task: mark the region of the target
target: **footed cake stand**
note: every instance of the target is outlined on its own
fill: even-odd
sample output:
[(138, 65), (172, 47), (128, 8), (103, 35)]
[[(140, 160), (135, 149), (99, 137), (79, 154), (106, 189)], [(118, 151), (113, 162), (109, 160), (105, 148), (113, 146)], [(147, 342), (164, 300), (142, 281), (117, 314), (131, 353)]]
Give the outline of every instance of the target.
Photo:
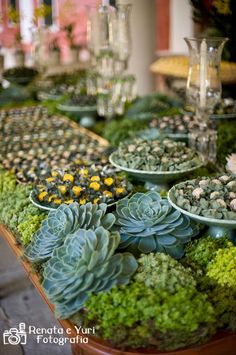
[(168, 194), (168, 198), (169, 202), (173, 207), (174, 208), (195, 221), (203, 224), (208, 226), (209, 227), (207, 231), (208, 235), (212, 237), (219, 238), (225, 235), (226, 235), (235, 242), (236, 240), (236, 220), (224, 220), (206, 217), (189, 212), (180, 207), (176, 204), (176, 199), (174, 195), (174, 191), (177, 185), (175, 185), (169, 190)]

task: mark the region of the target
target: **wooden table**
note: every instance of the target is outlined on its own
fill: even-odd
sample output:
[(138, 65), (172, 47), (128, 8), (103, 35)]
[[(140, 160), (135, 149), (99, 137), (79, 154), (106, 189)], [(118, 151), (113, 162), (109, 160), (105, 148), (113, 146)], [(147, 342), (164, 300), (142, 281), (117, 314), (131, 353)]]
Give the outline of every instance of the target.
[[(105, 342), (95, 337), (88, 336), (88, 343), (81, 343), (72, 345), (72, 351), (74, 355), (129, 355), (138, 355), (142, 354), (163, 355), (236, 355), (236, 333), (219, 332), (218, 334), (211, 339), (211, 341), (201, 346), (187, 349), (170, 352), (159, 352), (155, 350), (144, 350), (139, 352), (132, 350), (126, 352), (118, 349), (112, 348)], [(30, 263), (26, 261), (22, 258), (23, 254), (23, 249), (16, 241), (12, 233), (4, 226), (0, 224), (0, 235), (5, 239), (16, 256), (21, 262), (29, 278), (43, 299), (48, 305), (52, 312), (54, 311), (53, 305), (49, 303), (47, 299), (40, 283), (37, 274), (33, 273)], [(66, 320), (58, 320), (68, 337), (68, 329), (70, 329), (70, 337), (76, 337), (77, 335), (76, 329), (70, 321)]]

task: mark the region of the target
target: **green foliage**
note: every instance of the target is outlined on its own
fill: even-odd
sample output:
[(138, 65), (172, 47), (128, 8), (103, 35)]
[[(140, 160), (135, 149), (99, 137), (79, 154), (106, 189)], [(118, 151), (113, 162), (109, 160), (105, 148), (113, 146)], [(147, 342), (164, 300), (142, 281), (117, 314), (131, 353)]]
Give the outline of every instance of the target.
[(221, 122), (218, 124), (218, 128), (217, 149), (217, 161), (218, 159), (219, 164), (225, 166), (226, 162), (226, 157), (232, 153), (236, 152), (236, 127), (235, 122), (234, 120), (230, 121), (225, 121)]
[(30, 224), (23, 226), (23, 229), (19, 229), (19, 226), (22, 222), (30, 219), (34, 216), (41, 220), (45, 218), (46, 214), (41, 212), (35, 207), (31, 203), (29, 199), (29, 194), (32, 187), (18, 184), (15, 178), (11, 173), (1, 170), (0, 173), (0, 222), (7, 226), (10, 229), (19, 237), (23, 231), (24, 236), (28, 233), (28, 240), (30, 237)]
[(127, 139), (132, 138), (137, 134), (137, 132), (147, 127), (147, 121), (145, 120), (136, 120), (135, 123), (132, 119), (128, 118), (122, 118), (124, 119), (116, 120), (112, 120), (106, 124), (102, 133), (103, 133), (104, 138), (111, 142), (112, 146), (118, 146), (120, 142), (121, 142)]
[(130, 253), (114, 254), (121, 238), (118, 233), (110, 233), (101, 226), (94, 231), (81, 229), (73, 234), (67, 236), (64, 242), (63, 246), (55, 249), (50, 260), (45, 265), (43, 275), (44, 279), (42, 284), (47, 295), (50, 301), (55, 304), (57, 316), (63, 318), (69, 317), (82, 308), (90, 292), (103, 292), (108, 291), (111, 287), (128, 283), (131, 276), (135, 271), (137, 267), (137, 263), (134, 257)]
[(218, 239), (209, 237), (205, 237), (190, 243), (186, 250), (186, 256), (183, 260), (184, 264), (192, 267), (192, 268), (195, 273), (199, 290), (207, 294), (210, 301), (213, 304), (215, 311), (219, 328), (224, 327), (232, 330), (236, 330), (236, 280), (235, 273), (236, 267), (235, 262), (236, 248), (226, 237)]
[(84, 205), (79, 205), (77, 202), (69, 205), (62, 204), (55, 210), (49, 212), (48, 217), (42, 224), (41, 228), (36, 233), (31, 244), (25, 249), (25, 256), (32, 262), (36, 262), (43, 261), (51, 256), (54, 249), (62, 245), (67, 235), (75, 232), (79, 229), (85, 228), (86, 229), (95, 229), (100, 226), (102, 226), (107, 229), (111, 228), (115, 221), (114, 215), (110, 213), (106, 214), (107, 204), (93, 205), (91, 202)]
[(23, 221), (18, 225), (17, 229), (19, 232), (21, 236), (20, 238), (21, 242), (24, 246), (28, 245), (32, 240), (32, 238), (33, 236), (40, 227), (42, 222), (46, 217), (46, 214), (40, 214), (42, 215), (35, 214), (37, 215), (28, 215), (28, 217), (25, 217)]
[[(192, 345), (203, 341), (212, 334), (215, 328), (215, 320), (214, 311), (211, 305), (207, 300), (207, 296), (198, 292), (194, 286), (194, 280), (187, 270), (170, 257), (162, 254), (150, 255), (140, 257), (138, 270), (135, 276), (135, 280), (127, 286), (115, 287), (108, 292), (95, 295), (91, 295), (85, 304), (85, 311), (77, 314), (73, 317), (73, 321), (77, 322), (81, 322), (81, 317), (84, 325), (89, 326), (94, 325), (97, 329), (98, 334), (104, 338), (109, 340), (114, 344), (123, 347), (158, 347), (158, 349), (173, 350), (178, 348)], [(176, 272), (173, 276), (173, 267), (176, 267)]]
[(139, 267), (135, 276), (135, 279), (140, 282), (144, 282), (147, 287), (156, 287), (160, 290), (167, 290), (172, 293), (182, 287), (189, 286), (196, 286), (196, 282), (192, 275), (191, 269), (187, 269), (183, 267), (180, 263), (168, 255), (161, 253), (157, 253), (155, 254), (151, 253), (146, 255), (142, 255), (139, 261)]
[(178, 211), (173, 209), (167, 199), (162, 199), (157, 192), (152, 191), (145, 193), (136, 193), (130, 198), (126, 198), (118, 201), (116, 211), (116, 225), (120, 228), (121, 240), (120, 248), (129, 250), (135, 253), (163, 252), (168, 254), (175, 258), (183, 257), (185, 244), (194, 236), (199, 232), (196, 225)]
[(138, 98), (131, 104), (126, 113), (127, 116), (136, 118), (142, 116), (140, 117), (146, 118), (144, 117), (153, 113), (156, 115), (162, 115), (160, 116), (166, 115), (174, 108), (175, 113), (179, 113), (178, 109), (182, 107), (182, 102), (180, 99), (172, 97), (162, 93), (151, 93), (153, 94), (146, 95)]
[(187, 265), (195, 264), (198, 268), (205, 270), (209, 263), (213, 260), (216, 255), (216, 254), (219, 249), (227, 248), (227, 247), (232, 244), (230, 243), (227, 237), (221, 238), (216, 239), (211, 237), (205, 237), (190, 242), (187, 246), (185, 250), (185, 258), (183, 261), (184, 264)]
[(236, 247), (232, 245), (233, 246), (230, 246), (226, 249), (220, 249), (217, 251), (213, 261), (208, 265), (207, 272), (207, 276), (212, 279), (218, 284), (221, 286), (231, 287), (236, 289)]

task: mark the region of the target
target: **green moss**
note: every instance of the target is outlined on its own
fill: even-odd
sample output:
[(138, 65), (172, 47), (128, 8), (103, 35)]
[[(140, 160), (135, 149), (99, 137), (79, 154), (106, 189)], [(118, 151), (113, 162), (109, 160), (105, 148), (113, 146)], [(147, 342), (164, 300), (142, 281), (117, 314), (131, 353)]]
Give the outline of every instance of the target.
[(186, 255), (182, 262), (186, 265), (191, 265), (195, 264), (197, 268), (198, 267), (204, 270), (205, 270), (208, 264), (213, 260), (219, 249), (226, 248), (230, 245), (232, 245), (232, 244), (227, 238), (227, 237), (216, 239), (217, 238), (208, 237), (204, 237), (190, 242), (187, 246), (185, 250), (185, 255)]
[(138, 271), (135, 277), (136, 281), (143, 282), (148, 287), (156, 287), (162, 290), (167, 290), (173, 294), (178, 288), (186, 286), (196, 286), (196, 282), (193, 277), (190, 269), (185, 268), (178, 262), (174, 259), (168, 255), (161, 253), (155, 253), (157, 254), (150, 253), (152, 254), (142, 255), (139, 261), (139, 266)]
[(208, 295), (208, 298), (214, 307), (219, 328), (223, 327), (232, 330), (236, 330), (236, 252), (236, 248), (226, 237), (218, 239), (209, 237), (205, 237), (190, 243), (186, 249), (186, 257), (182, 260), (185, 265), (191, 266), (198, 284), (198, 289)]
[(127, 286), (114, 288), (109, 292), (91, 296), (85, 306), (87, 311), (86, 324), (95, 324), (98, 332), (101, 336), (112, 341), (115, 345), (137, 347), (150, 347), (155, 346), (161, 349), (175, 349), (203, 341), (213, 332), (215, 319), (213, 308), (204, 295), (199, 293), (192, 287), (180, 287), (173, 295), (166, 291), (147, 287), (141, 282), (136, 281)]
[(34, 207), (29, 199), (29, 194), (31, 190), (31, 186), (18, 184), (14, 175), (10, 173), (0, 169), (0, 223), (5, 225), (14, 232), (20, 243), (22, 238), (23, 244), (30, 242), (30, 236), (31, 230), (35, 231), (36, 228), (46, 216), (46, 214), (40, 211), (38, 208)]
[(226, 249), (219, 249), (216, 254), (213, 261), (208, 265), (207, 272), (207, 276), (212, 279), (218, 284), (221, 286), (231, 287), (236, 289), (236, 247), (232, 245), (233, 246), (230, 246)]
[(124, 348), (129, 346), (134, 347), (157, 347), (161, 349), (171, 350), (205, 341), (215, 330), (215, 320), (214, 311), (206, 296), (197, 291), (194, 280), (189, 270), (185, 270), (183, 266), (169, 256), (159, 253), (142, 256), (138, 261), (139, 267), (133, 281), (125, 286), (112, 288), (109, 292), (91, 295), (85, 305), (85, 311), (76, 314), (72, 320), (87, 327), (93, 325), (97, 328), (97, 334), (104, 338), (109, 340), (114, 344)]
[(24, 246), (28, 245), (32, 240), (32, 237), (36, 231), (40, 228), (42, 221), (46, 218), (46, 214), (39, 214), (41, 215), (35, 214), (37, 215), (29, 215), (17, 226), (17, 230), (18, 230), (21, 236), (20, 238), (21, 242)]

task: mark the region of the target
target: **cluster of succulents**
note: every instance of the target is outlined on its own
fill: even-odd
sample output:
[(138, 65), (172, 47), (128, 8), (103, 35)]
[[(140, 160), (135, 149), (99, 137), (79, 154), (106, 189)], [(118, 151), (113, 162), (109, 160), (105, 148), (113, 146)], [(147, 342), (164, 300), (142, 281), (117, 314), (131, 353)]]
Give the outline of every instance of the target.
[(76, 203), (68, 205), (61, 205), (57, 210), (49, 212), (48, 217), (42, 224), (41, 228), (34, 235), (31, 243), (25, 250), (26, 257), (32, 262), (44, 261), (52, 255), (54, 249), (62, 245), (67, 235), (72, 234), (79, 229), (95, 229), (100, 226), (101, 226), (109, 230), (115, 222), (115, 217), (110, 213), (106, 214), (107, 204), (93, 205), (89, 203), (81, 206)]
[(77, 201), (81, 205), (91, 202), (94, 204), (105, 203), (110, 204), (126, 196), (131, 190), (131, 186), (124, 175), (105, 172), (105, 170), (93, 169), (89, 167), (79, 167), (78, 169), (74, 168), (70, 169), (52, 171), (50, 175), (38, 185), (36, 187), (33, 194), (39, 203), (45, 206), (49, 206), (56, 209), (61, 203), (70, 204)]
[(161, 133), (170, 134), (188, 134), (192, 129), (197, 128), (198, 125), (193, 116), (192, 116), (185, 114), (176, 114), (178, 115), (169, 116), (165, 116), (158, 118), (156, 118), (150, 121), (149, 126), (152, 128), (157, 128)]
[(184, 253), (184, 248), (187, 242), (198, 233), (198, 229), (195, 223), (190, 221), (190, 219), (182, 214), (178, 211), (172, 208), (167, 199), (162, 198), (157, 192), (153, 191), (145, 193), (135, 193), (132, 197), (123, 199), (118, 201), (116, 209), (116, 224), (119, 228), (121, 236), (121, 242), (119, 247), (122, 249), (127, 249), (135, 253), (163, 252), (169, 254), (175, 258), (181, 258)]
[(187, 147), (185, 143), (181, 142), (176, 142), (170, 139), (156, 140), (149, 140), (138, 138), (136, 138), (131, 141), (122, 142), (114, 154), (114, 161), (122, 167), (150, 172), (151, 171), (155, 172), (160, 171), (164, 172), (167, 171), (171, 172), (187, 170), (202, 164), (202, 160), (198, 153)]
[[(134, 280), (127, 286), (114, 287), (109, 292), (91, 295), (85, 304), (85, 310), (74, 315), (73, 321), (80, 324), (81, 319), (86, 326), (95, 326), (97, 334), (119, 347), (155, 347), (159, 349), (172, 350), (205, 341), (215, 331), (215, 317), (213, 308), (206, 296), (197, 290), (190, 272), (186, 270), (169, 256), (159, 253), (155, 255), (151, 254), (141, 257), (138, 261), (138, 269), (134, 276)], [(174, 278), (173, 274), (173, 266), (177, 268)]]
[(226, 328), (235, 331), (236, 329), (236, 272), (236, 246), (225, 237), (217, 239), (210, 237), (203, 237), (190, 243), (186, 249), (186, 255), (182, 262), (185, 266), (191, 267), (198, 283), (198, 287), (203, 293), (207, 294), (209, 300), (214, 307), (217, 320), (217, 326), (220, 328)]
[(236, 103), (234, 99), (232, 98), (225, 98), (221, 100), (220, 103), (217, 103), (214, 108), (214, 114), (220, 115), (221, 114), (228, 114), (235, 113), (236, 111)]
[(71, 127), (69, 122), (57, 116), (51, 116), (43, 109), (35, 107), (28, 110), (26, 115), (25, 109), (12, 111), (7, 114), (5, 110), (0, 119), (0, 147), (1, 153), (0, 162), (6, 169), (11, 170), (15, 173), (18, 179), (24, 182), (31, 181), (36, 181), (47, 174), (49, 170), (63, 167), (68, 165), (71, 161), (83, 158), (91, 161), (95, 161), (105, 154), (105, 147), (99, 143), (96, 139), (90, 137), (76, 129)]
[(179, 183), (173, 189), (173, 194), (176, 204), (185, 210), (198, 215), (209, 218), (231, 220), (236, 220), (236, 179), (232, 175), (226, 174), (215, 177), (204, 177)]
[(0, 170), (0, 222), (8, 226), (15, 234), (19, 242), (23, 244), (28, 244), (32, 236), (40, 226), (42, 221), (46, 218), (46, 214), (41, 212), (40, 210), (32, 205), (29, 199), (29, 195), (31, 188), (28, 186), (18, 184), (13, 174), (2, 170)]
[(55, 306), (56, 317), (67, 318), (83, 308), (86, 301), (90, 293), (106, 292), (116, 285), (124, 285), (128, 283), (130, 278), (137, 268), (137, 263), (133, 255), (129, 253), (115, 253), (116, 249), (119, 244), (120, 238), (117, 232), (111, 233), (101, 226), (93, 230), (87, 229), (78, 229), (75, 233), (67, 235), (62, 246), (55, 249), (49, 261), (45, 263), (43, 275), (43, 281), (42, 285), (48, 298)]

